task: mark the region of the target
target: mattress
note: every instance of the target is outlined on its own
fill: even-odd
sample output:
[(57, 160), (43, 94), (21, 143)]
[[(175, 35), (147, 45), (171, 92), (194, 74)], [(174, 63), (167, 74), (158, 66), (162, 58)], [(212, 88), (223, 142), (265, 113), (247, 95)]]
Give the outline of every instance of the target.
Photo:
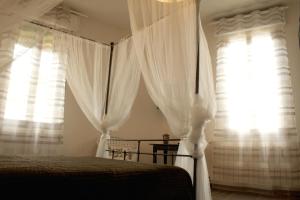
[(30, 199), (77, 199), (118, 200), (124, 199), (137, 200), (193, 200), (192, 183), (189, 174), (184, 170), (177, 167), (137, 163), (132, 162), (97, 158), (85, 157), (42, 157), (0, 156), (0, 189), (2, 198), (6, 195), (11, 199), (21, 198)]

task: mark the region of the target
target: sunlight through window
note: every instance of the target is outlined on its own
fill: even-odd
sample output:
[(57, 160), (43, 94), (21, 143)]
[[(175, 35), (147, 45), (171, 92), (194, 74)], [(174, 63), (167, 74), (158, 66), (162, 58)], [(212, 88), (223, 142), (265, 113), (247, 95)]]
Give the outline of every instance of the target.
[(54, 60), (54, 56), (51, 52), (43, 51), (41, 57), (37, 88), (36, 95), (34, 111), (34, 116), (33, 121), (38, 122), (46, 122), (51, 123), (53, 118), (54, 105), (51, 103), (55, 97), (56, 92), (56, 88), (54, 84), (53, 86), (53, 81), (50, 81), (57, 77), (57, 70), (53, 70), (53, 67), (51, 67), (52, 63), (50, 61)]
[(27, 103), (29, 96), (31, 76), (33, 68), (31, 57), (33, 51), (28, 49), (28, 48), (16, 43), (14, 53), (14, 59), (21, 52), (25, 52), (24, 54), (13, 62), (11, 67), (10, 74), (8, 92), (6, 102), (4, 118), (8, 119), (21, 120), (26, 120), (27, 108)]
[(4, 115), (5, 119), (18, 120), (25, 120), (34, 122), (53, 123), (56, 115), (55, 110), (55, 101), (57, 93), (57, 85), (59, 74), (58, 66), (55, 66), (55, 62), (58, 60), (57, 56), (50, 51), (47, 50), (47, 47), (43, 47), (43, 50), (38, 54), (39, 50), (35, 48), (30, 49), (19, 44), (15, 44), (14, 56), (22, 55), (12, 63), (10, 72), (9, 83)]
[(278, 115), (279, 117), (280, 96), (278, 92), (279, 84), (279, 77), (277, 72), (276, 59), (273, 43), (271, 36), (267, 34), (262, 34), (253, 37), (249, 40), (243, 36), (233, 39), (225, 49), (225, 54), (226, 60), (224, 65), (226, 81), (224, 85), (228, 98), (226, 102), (226, 106), (229, 114), (228, 119), (229, 117), (228, 125), (230, 129), (236, 130), (240, 133), (246, 133), (254, 129), (264, 133), (273, 133), (278, 131), (280, 121)]

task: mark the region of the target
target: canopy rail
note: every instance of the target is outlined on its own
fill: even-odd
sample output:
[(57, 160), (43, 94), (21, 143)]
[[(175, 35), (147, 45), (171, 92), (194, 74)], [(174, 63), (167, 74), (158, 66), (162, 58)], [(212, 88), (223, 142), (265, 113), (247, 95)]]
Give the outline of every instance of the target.
[(88, 38), (83, 36), (78, 35), (71, 31), (66, 30), (61, 28), (56, 28), (55, 26), (47, 25), (43, 23), (41, 23), (37, 21), (31, 21), (27, 20), (28, 23), (38, 26), (52, 30), (64, 33), (76, 37), (93, 42), (103, 45), (108, 46), (109, 46), (111, 45), (104, 42), (99, 42), (93, 39)]

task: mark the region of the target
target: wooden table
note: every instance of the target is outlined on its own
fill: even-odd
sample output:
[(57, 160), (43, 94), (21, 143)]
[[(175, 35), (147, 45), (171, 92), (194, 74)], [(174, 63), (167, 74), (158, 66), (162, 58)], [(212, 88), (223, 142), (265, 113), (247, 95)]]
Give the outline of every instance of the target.
[(157, 163), (157, 151), (161, 150), (162, 152), (163, 150), (164, 160), (164, 164), (167, 164), (168, 152), (170, 151), (173, 153), (171, 154), (172, 160), (172, 166), (174, 162), (174, 159), (173, 152), (177, 152), (179, 145), (180, 144), (149, 144), (153, 146), (153, 163)]

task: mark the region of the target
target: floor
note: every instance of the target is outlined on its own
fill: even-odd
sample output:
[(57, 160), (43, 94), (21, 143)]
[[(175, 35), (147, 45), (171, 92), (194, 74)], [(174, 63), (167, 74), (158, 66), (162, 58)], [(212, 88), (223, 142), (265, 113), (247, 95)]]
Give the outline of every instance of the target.
[(298, 200), (296, 199), (300, 200), (300, 197), (296, 198), (280, 197), (271, 197), (259, 195), (244, 193), (235, 192), (231, 192), (220, 190), (213, 190), (212, 192), (212, 196), (213, 200)]

